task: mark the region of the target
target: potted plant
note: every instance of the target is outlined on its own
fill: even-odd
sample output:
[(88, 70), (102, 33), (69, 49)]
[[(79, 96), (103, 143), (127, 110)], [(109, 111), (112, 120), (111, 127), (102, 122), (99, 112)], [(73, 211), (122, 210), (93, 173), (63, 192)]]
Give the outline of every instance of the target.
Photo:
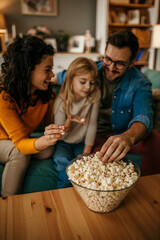
[(59, 30), (57, 34), (54, 36), (57, 42), (57, 48), (58, 52), (66, 52), (68, 47), (68, 45), (69, 35), (62, 30)]

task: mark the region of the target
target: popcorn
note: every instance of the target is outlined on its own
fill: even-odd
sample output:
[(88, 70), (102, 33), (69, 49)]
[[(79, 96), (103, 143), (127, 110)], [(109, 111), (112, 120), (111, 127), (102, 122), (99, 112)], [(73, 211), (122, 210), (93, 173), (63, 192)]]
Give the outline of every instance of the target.
[(63, 125), (59, 125), (59, 127), (61, 130), (61, 135), (63, 136), (65, 133), (65, 127)]
[(81, 118), (83, 119), (79, 120), (83, 123), (85, 122), (85, 118)]
[(65, 127), (62, 125), (60, 125), (59, 128), (63, 130), (65, 130)]
[(94, 211), (99, 212), (106, 212), (111, 211), (117, 207), (127, 194), (129, 191), (131, 186), (137, 181), (139, 177), (137, 173), (134, 169), (134, 165), (130, 162), (129, 164), (123, 161), (109, 163), (100, 161), (97, 156), (98, 152), (93, 156), (86, 156), (81, 159), (76, 160), (74, 163), (67, 168), (67, 173), (69, 180), (71, 180), (73, 185), (84, 201), (89, 208)]

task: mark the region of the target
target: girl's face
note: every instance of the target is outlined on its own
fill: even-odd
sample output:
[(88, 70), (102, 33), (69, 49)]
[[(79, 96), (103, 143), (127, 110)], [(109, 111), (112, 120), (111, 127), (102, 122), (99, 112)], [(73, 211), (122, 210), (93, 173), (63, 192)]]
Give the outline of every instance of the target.
[(49, 85), (49, 81), (50, 81), (53, 76), (54, 78), (54, 73), (52, 72), (53, 64), (53, 56), (46, 56), (41, 62), (40, 64), (36, 65), (34, 70), (32, 71), (31, 76), (31, 85), (32, 83), (31, 91), (32, 96), (36, 90), (47, 90)]
[(94, 80), (91, 73), (85, 73), (81, 75), (76, 75), (73, 79), (72, 83), (74, 96), (76, 101), (80, 101), (82, 98), (87, 97), (92, 91), (93, 93), (93, 91), (95, 87), (95, 78)]

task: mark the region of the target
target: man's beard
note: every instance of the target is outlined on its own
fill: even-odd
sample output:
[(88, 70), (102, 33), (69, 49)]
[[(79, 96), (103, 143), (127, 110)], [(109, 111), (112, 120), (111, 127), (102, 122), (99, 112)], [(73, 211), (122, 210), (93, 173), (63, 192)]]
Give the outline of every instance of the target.
[[(112, 81), (109, 81), (106, 76), (106, 71), (105, 73), (106, 70), (109, 71), (107, 67), (108, 66), (103, 66), (103, 77), (108, 81), (111, 83), (116, 83), (114, 82), (120, 81), (118, 80), (122, 77), (120, 76), (119, 76)], [(118, 73), (119, 75), (119, 71), (113, 70), (112, 72), (116, 74)]]

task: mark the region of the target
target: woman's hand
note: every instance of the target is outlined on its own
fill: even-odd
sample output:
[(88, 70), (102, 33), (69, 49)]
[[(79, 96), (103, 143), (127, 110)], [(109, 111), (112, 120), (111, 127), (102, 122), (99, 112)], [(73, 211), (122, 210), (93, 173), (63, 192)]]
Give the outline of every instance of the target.
[(64, 135), (64, 126), (62, 125), (50, 124), (49, 126), (45, 127), (45, 129), (44, 136), (43, 136), (39, 138), (35, 141), (35, 148), (40, 151), (43, 150), (49, 146), (54, 145), (55, 145), (58, 140)]
[(64, 136), (64, 129), (65, 129), (63, 125), (60, 125), (52, 124), (50, 125), (46, 127), (45, 126), (45, 130), (44, 135), (49, 142), (53, 144), (55, 144), (62, 136), (63, 134)]

